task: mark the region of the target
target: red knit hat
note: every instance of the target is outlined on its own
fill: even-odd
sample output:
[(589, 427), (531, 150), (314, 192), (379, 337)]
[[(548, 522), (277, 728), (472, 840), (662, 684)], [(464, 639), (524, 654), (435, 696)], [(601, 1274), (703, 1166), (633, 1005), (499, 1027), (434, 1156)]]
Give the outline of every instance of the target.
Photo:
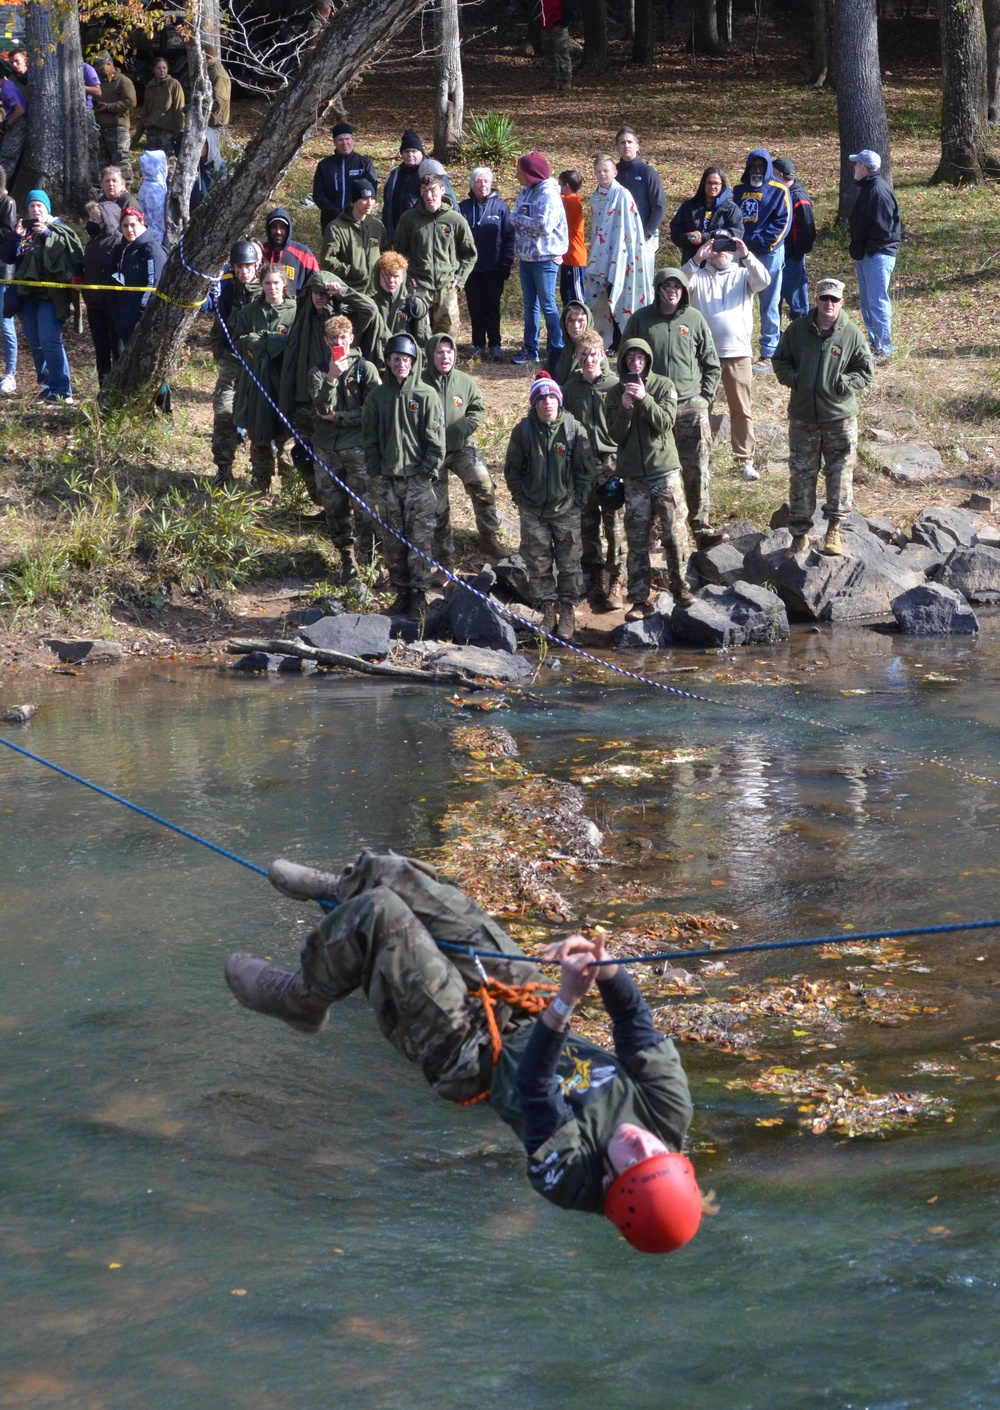
[(520, 157), (517, 165), (519, 170), (526, 176), (538, 182), (551, 178), (552, 170), (550, 164), (541, 152), (535, 151)]

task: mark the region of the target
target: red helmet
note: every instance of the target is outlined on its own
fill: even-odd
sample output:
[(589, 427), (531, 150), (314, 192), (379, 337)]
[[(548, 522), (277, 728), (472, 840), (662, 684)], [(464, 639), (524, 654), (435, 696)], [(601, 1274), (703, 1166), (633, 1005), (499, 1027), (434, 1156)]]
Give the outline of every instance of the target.
[(683, 1246), (693, 1237), (699, 1226), (702, 1212), (701, 1195), (691, 1163), (684, 1155), (668, 1152), (652, 1156), (630, 1167), (616, 1178), (606, 1193), (603, 1211), (629, 1243), (639, 1251), (655, 1254), (671, 1252)]

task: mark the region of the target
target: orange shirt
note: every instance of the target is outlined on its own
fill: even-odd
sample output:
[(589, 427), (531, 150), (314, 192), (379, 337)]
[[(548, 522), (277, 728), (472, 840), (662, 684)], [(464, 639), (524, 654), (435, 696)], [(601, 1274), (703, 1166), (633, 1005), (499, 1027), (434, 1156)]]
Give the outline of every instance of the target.
[(566, 265), (579, 266), (586, 266), (588, 259), (584, 228), (584, 213), (581, 199), (578, 194), (561, 195), (568, 225), (569, 244), (567, 252), (563, 257), (562, 263)]

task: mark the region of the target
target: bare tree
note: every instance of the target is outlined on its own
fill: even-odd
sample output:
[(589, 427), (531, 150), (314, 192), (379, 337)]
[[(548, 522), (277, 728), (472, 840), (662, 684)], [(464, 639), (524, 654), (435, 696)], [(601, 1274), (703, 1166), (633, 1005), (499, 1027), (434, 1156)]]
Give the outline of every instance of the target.
[(888, 124), (880, 75), (876, 5), (876, 0), (837, 0), (836, 42), (838, 54), (837, 108), (840, 143), (840, 192), (838, 220), (847, 219), (858, 193), (848, 155), (866, 148), (877, 151), (882, 159), (882, 173), (891, 185), (891, 160)]
[(215, 190), (195, 212), (181, 245), (171, 253), (159, 284), (160, 298), (152, 298), (107, 386), (109, 394), (149, 405), (175, 365), (192, 322), (210, 287), (203, 275), (214, 278), (225, 265), (232, 240), (255, 226), (275, 188), (331, 105), (324, 95), (347, 86), (421, 7), (423, 0), (356, 0), (333, 17), (288, 89), (269, 109), (267, 117), (229, 182)]
[(30, 70), (30, 95), (27, 114), (26, 144), (14, 191), (19, 198), (29, 189), (44, 189), (49, 196), (54, 210), (81, 212), (90, 195), (90, 180), (82, 58), (77, 0), (56, 6), (43, 0), (28, 0), (25, 11), (25, 31)]
[(813, 68), (810, 81), (812, 86), (822, 88), (827, 84), (830, 71), (829, 14), (833, 0), (812, 0)]
[(733, 0), (717, 0), (717, 10), (719, 37), (723, 52), (728, 50), (733, 42)]
[(931, 179), (931, 184), (946, 182), (955, 185), (972, 185), (990, 177), (1000, 177), (1000, 161), (992, 147), (987, 122), (987, 72), (986, 35), (981, 0), (939, 0), (942, 50), (942, 77), (941, 160)]
[(987, 121), (992, 126), (1000, 122), (1000, 0), (983, 0), (986, 40), (987, 64)]
[(437, 49), (436, 78), (435, 130), (433, 156), (444, 164), (451, 161), (459, 154), (464, 116), (464, 96), (458, 0), (437, 0), (435, 8), (435, 25)]
[(632, 56), (633, 62), (640, 65), (653, 64), (654, 58), (652, 0), (634, 0), (634, 32)]
[(692, 27), (691, 40), (691, 50), (693, 54), (720, 55), (723, 51), (719, 33), (717, 0), (693, 0), (691, 14)]
[[(241, 87), (258, 93), (271, 94), (286, 88), (315, 40), (315, 36), (305, 29), (298, 33), (266, 27), (250, 0), (242, 4), (231, 4), (228, 8), (226, 24), (222, 37), (221, 53), (225, 63), (239, 68)], [(206, 14), (206, 35), (208, 30), (208, 19)], [(208, 1), (217, 5), (217, 0)]]
[(590, 75), (602, 75), (607, 71), (610, 62), (608, 43), (607, 14), (607, 0), (582, 0), (582, 18), (584, 41), (584, 56), (581, 69)]
[(212, 107), (213, 91), (203, 53), (202, 36), (205, 31), (203, 0), (194, 0), (187, 51), (191, 91), (185, 110), (185, 127), (175, 169), (169, 185), (165, 211), (166, 246), (171, 249), (177, 242), (188, 220), (191, 192), (195, 181)]

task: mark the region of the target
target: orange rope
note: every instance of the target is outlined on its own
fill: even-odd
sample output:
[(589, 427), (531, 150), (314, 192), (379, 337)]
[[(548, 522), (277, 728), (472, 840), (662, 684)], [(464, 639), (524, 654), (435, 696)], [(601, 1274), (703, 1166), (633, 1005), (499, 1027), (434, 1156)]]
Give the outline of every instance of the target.
[[(520, 985), (510, 985), (492, 978), (488, 982), (469, 992), (482, 1003), (492, 1048), (492, 1067), (496, 1068), (502, 1053), (502, 1038), (496, 1018), (496, 1005), (502, 1004), (529, 1014), (539, 1014), (545, 1009), (558, 990), (558, 985), (533, 981)], [(488, 1089), (475, 1097), (456, 1101), (455, 1105), (472, 1105), (484, 1100), (490, 1095)]]

